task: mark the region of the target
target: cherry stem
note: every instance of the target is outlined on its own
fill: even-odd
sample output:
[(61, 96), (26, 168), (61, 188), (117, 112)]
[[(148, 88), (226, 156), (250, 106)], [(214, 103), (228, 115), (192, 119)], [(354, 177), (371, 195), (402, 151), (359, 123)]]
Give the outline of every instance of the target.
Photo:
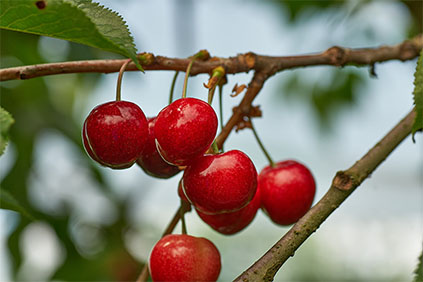
[(179, 72), (180, 71), (176, 71), (174, 76), (172, 82), (170, 90), (169, 100), (169, 104), (171, 104), (173, 100), (173, 95), (176, 82)]
[(190, 62), (187, 67), (184, 82), (183, 89), (182, 98), (186, 98), (187, 87), (189, 74), (193, 65), (194, 61), (197, 59), (204, 59), (202, 60), (209, 58), (210, 55), (209, 54), (206, 50), (201, 50), (195, 54), (192, 58)]
[(183, 89), (182, 98), (186, 98), (187, 87), (189, 74), (191, 70), (194, 60), (195, 62), (196, 57), (193, 57), (188, 66), (186, 70), (186, 72), (184, 82)]
[[(219, 85), (219, 109), (220, 123), (221, 129), (222, 131), (224, 127), (223, 120), (223, 86), (221, 85)], [(223, 150), (223, 143), (221, 149)]]
[(271, 167), (275, 167), (275, 164), (270, 155), (265, 148), (258, 135), (252, 122), (252, 120), (250, 117), (249, 119), (251, 126), (252, 131), (256, 139), (258, 144), (268, 160)]
[(117, 82), (116, 97), (116, 101), (121, 101), (121, 87), (123, 74), (127, 66), (132, 60), (133, 59), (128, 59), (121, 67), (119, 73)]

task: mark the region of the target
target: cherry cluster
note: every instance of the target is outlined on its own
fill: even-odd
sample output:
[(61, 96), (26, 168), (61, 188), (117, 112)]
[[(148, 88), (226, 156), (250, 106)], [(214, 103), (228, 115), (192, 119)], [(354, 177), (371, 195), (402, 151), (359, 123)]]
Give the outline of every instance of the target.
[[(291, 160), (273, 163), (266, 167), (258, 174), (252, 161), (246, 154), (238, 150), (220, 152), (213, 143), (218, 127), (218, 120), (215, 112), (209, 104), (197, 98), (181, 98), (162, 109), (156, 117), (147, 119), (141, 109), (136, 104), (118, 99), (98, 106), (92, 110), (84, 122), (82, 135), (84, 146), (89, 156), (100, 164), (115, 169), (130, 168), (135, 162), (149, 175), (160, 178), (169, 178), (184, 170), (178, 189), (178, 193), (182, 201), (193, 206), (200, 218), (216, 231), (226, 235), (234, 234), (242, 230), (252, 222), (259, 208), (263, 210), (275, 224), (288, 225), (295, 223), (310, 209), (315, 193), (315, 181), (310, 171), (301, 163)], [(157, 242), (151, 253), (149, 264), (151, 276), (154, 281), (217, 281), (221, 267), (221, 261), (219, 252), (213, 243), (206, 239), (182, 234), (180, 235), (167, 235)]]

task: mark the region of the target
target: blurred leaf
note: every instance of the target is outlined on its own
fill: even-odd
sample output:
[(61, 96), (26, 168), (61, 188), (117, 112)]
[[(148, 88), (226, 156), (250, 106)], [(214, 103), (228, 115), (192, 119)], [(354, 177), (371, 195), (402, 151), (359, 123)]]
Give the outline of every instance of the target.
[(291, 21), (295, 21), (301, 13), (308, 9), (312, 9), (317, 11), (326, 9), (330, 7), (336, 6), (338, 7), (343, 5), (347, 1), (339, 0), (314, 1), (301, 0), (303, 1), (275, 1), (274, 3), (279, 5), (286, 9), (288, 11), (289, 15), (289, 20)]
[[(55, 84), (66, 85), (70, 83), (77, 85), (82, 97), (87, 97), (86, 93), (92, 91), (102, 75), (96, 74), (91, 75), (81, 74), (63, 76), (59, 79), (36, 79), (24, 81), (10, 88), (0, 83), (1, 105), (14, 115), (15, 123), (9, 130), (10, 137), (13, 141), (16, 149), (16, 160), (7, 175), (2, 180), (1, 189), (13, 194), (15, 200), (37, 219), (49, 224), (55, 231), (62, 247), (66, 250), (66, 267), (73, 270), (74, 274), (69, 272), (69, 278), (61, 274), (61, 280), (68, 281), (72, 279), (82, 281), (87, 271), (91, 275), (89, 281), (100, 279), (110, 281), (113, 277), (109, 274), (104, 274), (105, 265), (90, 270), (89, 265), (95, 264), (95, 258), (87, 259), (77, 250), (69, 232), (70, 226), (70, 219), (75, 213), (74, 208), (64, 205), (60, 207), (60, 213), (54, 214), (49, 214), (39, 206), (35, 205), (28, 191), (32, 185), (31, 176), (37, 169), (34, 159), (34, 152), (37, 139), (47, 130), (59, 131), (69, 141), (80, 149), (80, 165), (88, 167), (93, 173), (92, 180), (96, 182), (101, 189), (98, 193), (103, 193), (113, 202), (117, 200), (110, 192), (109, 185), (100, 172), (99, 168), (95, 167), (86, 155), (82, 146), (80, 133), (82, 125), (73, 119), (75, 102), (72, 96), (77, 95), (76, 87), (51, 87)], [(44, 52), (39, 47), (39, 36), (23, 33), (0, 29), (0, 46), (1, 57), (8, 58), (13, 58), (20, 64), (24, 65), (41, 63), (45, 62), (38, 52)], [(12, 281), (16, 281), (17, 276), (24, 260), (21, 250), (22, 235), (30, 221), (25, 217), (21, 217), (18, 225), (7, 239), (11, 269)], [(88, 58), (98, 58), (99, 50), (83, 45), (71, 43), (67, 60), (78, 59), (82, 56), (88, 56)], [(54, 102), (55, 99), (61, 99), (67, 102), (60, 105)], [(82, 272), (76, 271), (81, 266), (87, 266)], [(124, 248), (122, 243), (115, 248)], [(119, 238), (121, 233), (112, 235)], [(107, 237), (106, 244), (111, 243)]]
[(28, 211), (8, 192), (2, 189), (1, 191), (0, 189), (0, 208), (2, 209), (6, 209), (10, 210), (15, 211), (25, 216), (30, 220), (34, 220), (34, 217), (28, 213)]
[(363, 77), (359, 71), (353, 70), (351, 71), (332, 69), (325, 71), (325, 79), (317, 79), (311, 82), (303, 79), (308, 76), (306, 72), (312, 70), (296, 70), (294, 75), (289, 78), (282, 86), (282, 91), (286, 97), (290, 99), (301, 100), (309, 104), (316, 114), (318, 122), (323, 129), (329, 129), (333, 122), (336, 114), (344, 108), (355, 104), (359, 94), (355, 89), (356, 85), (365, 83)]
[(416, 132), (423, 129), (423, 51), (421, 51), (420, 56), (417, 63), (416, 71), (414, 75), (415, 78), (414, 83), (415, 87), (413, 92), (416, 115), (412, 129), (412, 138), (414, 143), (414, 136)]
[(1, 107), (0, 108), (0, 156), (3, 154), (8, 142), (8, 132), (10, 127), (14, 122), (14, 121), (11, 115), (6, 110)]
[(423, 282), (423, 248), (422, 251), (418, 259), (418, 263), (416, 268), (414, 272), (415, 276), (413, 281), (416, 282)]
[(53, 1), (43, 0), (39, 1), (31, 0), (23, 0), (19, 1), (11, 0), (2, 0), (0, 3), (1, 10), (0, 17), (0, 28), (52, 37), (75, 42), (117, 53), (131, 58), (140, 70), (142, 69), (136, 57), (136, 49), (131, 35), (126, 24), (121, 17), (115, 12), (96, 3), (92, 3), (91, 0), (57, 0)]
[(401, 2), (407, 7), (408, 11), (410, 14), (412, 19), (411, 28), (412, 31), (409, 37), (412, 37), (419, 33), (422, 33), (423, 29), (423, 1), (406, 0), (402, 0), (399, 2)]

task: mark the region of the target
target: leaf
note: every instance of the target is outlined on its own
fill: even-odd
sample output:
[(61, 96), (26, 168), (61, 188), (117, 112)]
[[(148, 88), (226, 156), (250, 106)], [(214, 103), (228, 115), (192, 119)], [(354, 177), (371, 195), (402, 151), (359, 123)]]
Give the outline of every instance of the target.
[(8, 131), (10, 127), (14, 122), (14, 120), (11, 115), (11, 114), (1, 107), (0, 108), (0, 155), (2, 155), (3, 154), (8, 142)]
[(423, 248), (422, 251), (418, 259), (418, 263), (416, 268), (414, 272), (415, 276), (413, 281), (416, 282), (423, 282)]
[(416, 71), (414, 75), (415, 78), (414, 83), (415, 87), (413, 92), (414, 100), (416, 115), (413, 125), (412, 130), (412, 138), (414, 143), (415, 141), (414, 136), (416, 132), (423, 129), (423, 49), (420, 53), (420, 56), (417, 63)]
[(0, 191), (0, 208), (2, 209), (6, 209), (10, 210), (15, 211), (25, 216), (30, 220), (34, 220), (34, 217), (28, 213), (26, 209), (8, 192), (3, 189), (1, 190)]
[(43, 0), (39, 1), (33, 0), (0, 0), (0, 28), (46, 36), (62, 39), (98, 48), (123, 55), (132, 59), (139, 69), (143, 70), (137, 59), (135, 46), (131, 35), (126, 24), (120, 15), (113, 11), (89, 0)]

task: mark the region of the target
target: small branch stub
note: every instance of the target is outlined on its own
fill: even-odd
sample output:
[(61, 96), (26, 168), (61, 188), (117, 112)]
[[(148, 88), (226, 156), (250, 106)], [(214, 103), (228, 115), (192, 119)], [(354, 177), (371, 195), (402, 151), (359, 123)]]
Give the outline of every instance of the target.
[(204, 87), (208, 89), (209, 89), (208, 98), (208, 103), (211, 104), (214, 96), (215, 90), (217, 85), (220, 85), (223, 80), (223, 79), (225, 76), (225, 71), (223, 67), (221, 66), (217, 67), (212, 71), (212, 74), (207, 84), (204, 84)]

